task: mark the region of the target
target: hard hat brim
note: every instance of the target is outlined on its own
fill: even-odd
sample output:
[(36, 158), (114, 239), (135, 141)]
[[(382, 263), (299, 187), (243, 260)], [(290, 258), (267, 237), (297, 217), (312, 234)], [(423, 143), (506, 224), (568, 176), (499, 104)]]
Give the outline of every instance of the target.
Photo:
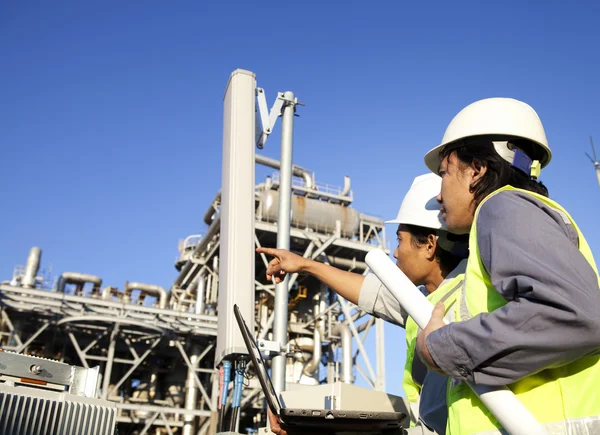
[(395, 219), (393, 220), (384, 221), (384, 224), (396, 224), (398, 225), (402, 223), (402, 222), (398, 221), (400, 220)]
[[(445, 146), (459, 141), (465, 138), (461, 138), (454, 141), (447, 143), (443, 143), (433, 148), (425, 154), (424, 160), (425, 164), (429, 170), (435, 174), (439, 175), (439, 167), (441, 163), (440, 153)], [(550, 149), (546, 146), (530, 139), (527, 139), (536, 144), (543, 153), (543, 157), (540, 161), (542, 169), (550, 162), (552, 155)], [(500, 136), (508, 136), (506, 135), (497, 135)]]
[(440, 155), (441, 151), (445, 144), (441, 144), (428, 151), (425, 156), (424, 159), (425, 164), (430, 171), (439, 176), (439, 168), (441, 161)]

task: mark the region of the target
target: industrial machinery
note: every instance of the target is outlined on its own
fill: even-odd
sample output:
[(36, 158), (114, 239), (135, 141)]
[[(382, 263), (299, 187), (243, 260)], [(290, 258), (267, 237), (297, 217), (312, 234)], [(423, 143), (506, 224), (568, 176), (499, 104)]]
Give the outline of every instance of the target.
[[(345, 178), (340, 188), (318, 182), (314, 173), (291, 162), (294, 112), (299, 103), (291, 92), (279, 93), (270, 112), (266, 106), (265, 91), (257, 86), (254, 73), (238, 69), (232, 73), (224, 99), (223, 173), (222, 186), (202, 217), (207, 231), (187, 237), (179, 246), (180, 254), (175, 264), (178, 274), (170, 289), (138, 282), (126, 282), (122, 287), (104, 286), (101, 277), (79, 272), (63, 272), (50, 290), (47, 278), (40, 276), (41, 248), (32, 247), (25, 267), (17, 267), (11, 280), (0, 284), (0, 348), (14, 352), (52, 359), (89, 368), (99, 364), (98, 398), (114, 403), (120, 433), (190, 434), (213, 434), (219, 431), (253, 431), (265, 425), (265, 407), (259, 384), (254, 377), (231, 309), (234, 303), (240, 307), (266, 354), (272, 356), (272, 376), (277, 390), (289, 394), (324, 384), (337, 385), (353, 384), (358, 374), (375, 393), (385, 389), (383, 322), (365, 314), (313, 278), (294, 275), (280, 285), (265, 281), (267, 257), (255, 253), (255, 247), (276, 245), (345, 270), (366, 274), (365, 256), (371, 249), (386, 249), (383, 220), (354, 210), (350, 177)], [(255, 147), (263, 148), (278, 117), (282, 117), (282, 151), (280, 161), (255, 154)], [(279, 170), (257, 184), (255, 180), (256, 163)], [(364, 341), (375, 331), (376, 359), (367, 352)]]
[(116, 410), (115, 403), (95, 398), (98, 378), (98, 368), (84, 368), (50, 360), (3, 351), (0, 355), (0, 433), (7, 435), (35, 434), (44, 435), (69, 435), (75, 433), (82, 435), (114, 435), (116, 428)]

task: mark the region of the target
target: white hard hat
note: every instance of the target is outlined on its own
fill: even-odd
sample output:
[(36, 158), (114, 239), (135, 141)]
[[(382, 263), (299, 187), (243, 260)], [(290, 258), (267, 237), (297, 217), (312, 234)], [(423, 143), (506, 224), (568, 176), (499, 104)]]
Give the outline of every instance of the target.
[[(494, 136), (497, 140), (515, 138), (527, 139), (537, 146), (535, 151), (536, 155), (530, 157), (539, 161), (542, 167), (546, 166), (551, 160), (551, 153), (542, 123), (536, 112), (526, 103), (510, 98), (489, 98), (474, 102), (460, 111), (449, 124), (446, 130), (441, 143), (426, 154), (425, 159), (426, 166), (433, 172), (437, 174), (439, 169), (440, 159), (439, 154), (443, 147), (458, 140), (476, 136)], [(498, 152), (502, 157), (512, 163), (512, 158), (508, 159), (506, 153)], [(495, 142), (496, 149), (499, 150), (499, 142)]]
[(447, 231), (447, 228), (441, 216), (440, 210), (440, 206), (437, 202), (436, 198), (441, 189), (441, 177), (433, 173), (429, 173), (415, 178), (409, 190), (406, 194), (400, 206), (396, 219), (384, 222), (387, 224), (405, 224), (438, 230)]

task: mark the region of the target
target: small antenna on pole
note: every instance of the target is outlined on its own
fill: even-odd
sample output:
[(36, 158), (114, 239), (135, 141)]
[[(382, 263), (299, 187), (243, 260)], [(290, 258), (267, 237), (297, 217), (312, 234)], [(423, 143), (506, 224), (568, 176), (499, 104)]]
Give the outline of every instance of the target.
[(586, 155), (594, 165), (595, 167), (597, 177), (599, 186), (600, 186), (600, 164), (596, 156), (595, 149), (592, 137), (590, 135), (590, 143), (592, 148), (592, 152), (593, 158), (587, 152), (585, 153)]

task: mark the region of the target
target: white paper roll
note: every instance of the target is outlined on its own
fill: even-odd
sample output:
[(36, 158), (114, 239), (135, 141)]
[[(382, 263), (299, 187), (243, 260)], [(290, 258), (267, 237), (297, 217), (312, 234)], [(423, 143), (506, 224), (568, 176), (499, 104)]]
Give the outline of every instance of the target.
[[(431, 303), (382, 250), (374, 249), (367, 254), (365, 260), (368, 266), (421, 329), (425, 328), (431, 317), (433, 307)], [(531, 413), (507, 387), (492, 387), (468, 383), (470, 387), (476, 392), (484, 404), (508, 433), (512, 435), (547, 435), (547, 432)]]

